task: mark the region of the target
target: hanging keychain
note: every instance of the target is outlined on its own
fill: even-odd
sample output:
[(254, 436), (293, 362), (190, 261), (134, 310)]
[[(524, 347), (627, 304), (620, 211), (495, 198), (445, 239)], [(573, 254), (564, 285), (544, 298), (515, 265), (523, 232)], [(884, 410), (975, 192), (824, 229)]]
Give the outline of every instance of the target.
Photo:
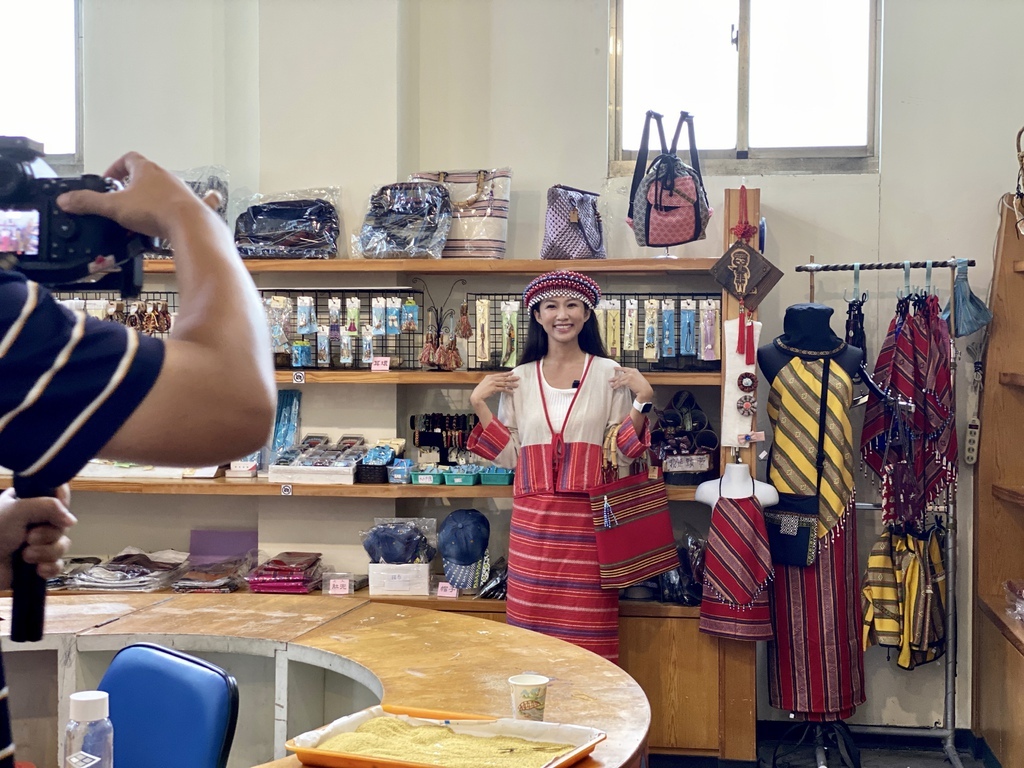
[(675, 336), (675, 299), (662, 299), (662, 357), (667, 358), (677, 356)]
[(619, 359), (622, 347), (621, 330), (621, 303), (619, 299), (608, 299), (608, 303), (606, 327), (606, 350), (612, 359)]
[(680, 303), (680, 337), (678, 355), (683, 356), (693, 356), (697, 355), (696, 342), (696, 326), (697, 302), (693, 299), (682, 299)]
[(476, 341), (476, 357), (478, 366), (491, 367), (491, 358), (488, 320), (490, 315), (490, 299), (476, 299), (475, 304), (475, 316), (477, 328)]
[(386, 298), (386, 335), (399, 335), (401, 332), (400, 322), (401, 306), (401, 298), (396, 296)]
[(517, 336), (518, 314), (520, 301), (502, 301), (502, 352), (501, 365), (506, 368), (515, 366), (517, 358)]
[(342, 303), (340, 297), (329, 297), (328, 302), (329, 338), (336, 341), (340, 339), (341, 335), (341, 309)]
[(657, 299), (649, 299), (644, 301), (644, 343), (643, 358), (646, 360), (657, 360), (659, 356), (658, 341), (658, 313), (659, 311)]
[(638, 300), (634, 299), (625, 299), (625, 318), (623, 340), (623, 350), (630, 352), (638, 351)]
[(412, 296), (408, 296), (402, 306), (401, 313), (401, 329), (402, 333), (416, 333), (419, 328), (419, 306), (415, 301)]

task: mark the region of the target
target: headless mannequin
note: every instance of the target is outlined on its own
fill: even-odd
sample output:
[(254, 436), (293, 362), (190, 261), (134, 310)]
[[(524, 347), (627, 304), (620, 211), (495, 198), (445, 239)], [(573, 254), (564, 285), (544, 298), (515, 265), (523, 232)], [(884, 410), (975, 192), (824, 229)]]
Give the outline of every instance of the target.
[[(849, 345), (831, 331), (829, 322), (834, 310), (829, 306), (813, 303), (800, 303), (787, 308), (784, 319), (784, 333), (770, 343), (759, 348), (757, 354), (758, 366), (768, 382), (772, 381), (792, 357), (796, 356), (806, 359), (817, 359), (828, 357), (853, 377), (858, 372), (866, 373), (863, 369), (865, 358), (863, 350)], [(863, 376), (866, 382), (870, 380), (870, 376)]]
[(695, 500), (713, 508), (720, 498), (748, 498), (752, 495), (758, 499), (762, 507), (769, 507), (779, 502), (778, 491), (769, 484), (758, 481), (752, 481), (748, 465), (741, 463), (731, 463), (726, 465), (724, 473), (720, 479), (710, 480), (698, 485), (695, 491)]

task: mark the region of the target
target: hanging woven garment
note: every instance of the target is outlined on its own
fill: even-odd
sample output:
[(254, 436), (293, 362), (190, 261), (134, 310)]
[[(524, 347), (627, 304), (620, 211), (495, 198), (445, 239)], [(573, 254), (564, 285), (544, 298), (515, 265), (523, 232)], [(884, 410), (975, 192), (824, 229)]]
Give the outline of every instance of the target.
[(905, 297), (898, 300), (896, 313), (891, 321), (876, 362), (873, 377), (879, 388), (893, 398), (920, 406), (910, 414), (869, 392), (861, 443), (862, 460), (882, 479), (883, 523), (919, 523), (924, 517), (923, 476), (915, 465), (915, 446), (913, 436), (923, 434), (926, 426), (923, 390), (924, 372), (919, 366), (927, 360), (929, 344), (927, 337), (921, 338), (914, 318), (909, 315), (910, 299)]
[(955, 404), (951, 374), (951, 349), (948, 325), (941, 317), (938, 297), (930, 294), (915, 315), (919, 334), (928, 336), (928, 350), (923, 379), (924, 424), (918, 460), (923, 480), (924, 504), (930, 503), (955, 484), (958, 460), (958, 446), (955, 424)]
[[(817, 471), (815, 464), (819, 427), (819, 404), (817, 396), (809, 397), (808, 392), (820, 392), (824, 359), (802, 359), (796, 356), (781, 370), (772, 383), (767, 409), (774, 431), (774, 441), (771, 454), (770, 481), (779, 492), (803, 495), (815, 495)], [(852, 382), (849, 375), (838, 366), (832, 366), (828, 382), (823, 446), (825, 454), (819, 498), (819, 518), (818, 537), (822, 538), (840, 522), (853, 496), (853, 470), (852, 427), (846, 412), (852, 399)]]

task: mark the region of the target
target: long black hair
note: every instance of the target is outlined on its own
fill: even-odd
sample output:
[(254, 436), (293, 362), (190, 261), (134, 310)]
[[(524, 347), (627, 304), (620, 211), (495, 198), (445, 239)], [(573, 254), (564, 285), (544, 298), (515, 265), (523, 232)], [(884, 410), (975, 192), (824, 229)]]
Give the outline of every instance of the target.
[[(519, 361), (520, 365), (542, 359), (548, 353), (548, 337), (547, 333), (537, 320), (538, 308), (530, 311), (529, 324), (526, 343), (522, 350)], [(582, 351), (597, 357), (608, 357), (599, 330), (594, 311), (590, 309), (590, 314), (577, 338)]]

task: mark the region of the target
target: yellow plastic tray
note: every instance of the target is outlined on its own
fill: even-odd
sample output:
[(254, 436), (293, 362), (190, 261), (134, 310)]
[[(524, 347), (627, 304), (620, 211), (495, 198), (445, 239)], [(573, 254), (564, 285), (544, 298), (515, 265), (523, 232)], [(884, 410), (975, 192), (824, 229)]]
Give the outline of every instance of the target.
[[(303, 765), (315, 768), (438, 768), (434, 764), (395, 760), (322, 750), (312, 747), (299, 747), (292, 738), (286, 744), (286, 749), (293, 752)], [(496, 718), (481, 715), (450, 713), (414, 708), (388, 707), (369, 707), (364, 713), (375, 711), (374, 716), (385, 715), (403, 715), (428, 721), (436, 725), (454, 724), (460, 721), (499, 722)], [(586, 740), (570, 752), (552, 760), (543, 768), (564, 768), (577, 762), (591, 753), (598, 744), (606, 738), (606, 734), (598, 730), (576, 726), (563, 726), (580, 732)], [(556, 724), (539, 722), (534, 725), (542, 728)], [(556, 738), (549, 735), (544, 737), (545, 741)], [(515, 721), (520, 725), (530, 721)]]

